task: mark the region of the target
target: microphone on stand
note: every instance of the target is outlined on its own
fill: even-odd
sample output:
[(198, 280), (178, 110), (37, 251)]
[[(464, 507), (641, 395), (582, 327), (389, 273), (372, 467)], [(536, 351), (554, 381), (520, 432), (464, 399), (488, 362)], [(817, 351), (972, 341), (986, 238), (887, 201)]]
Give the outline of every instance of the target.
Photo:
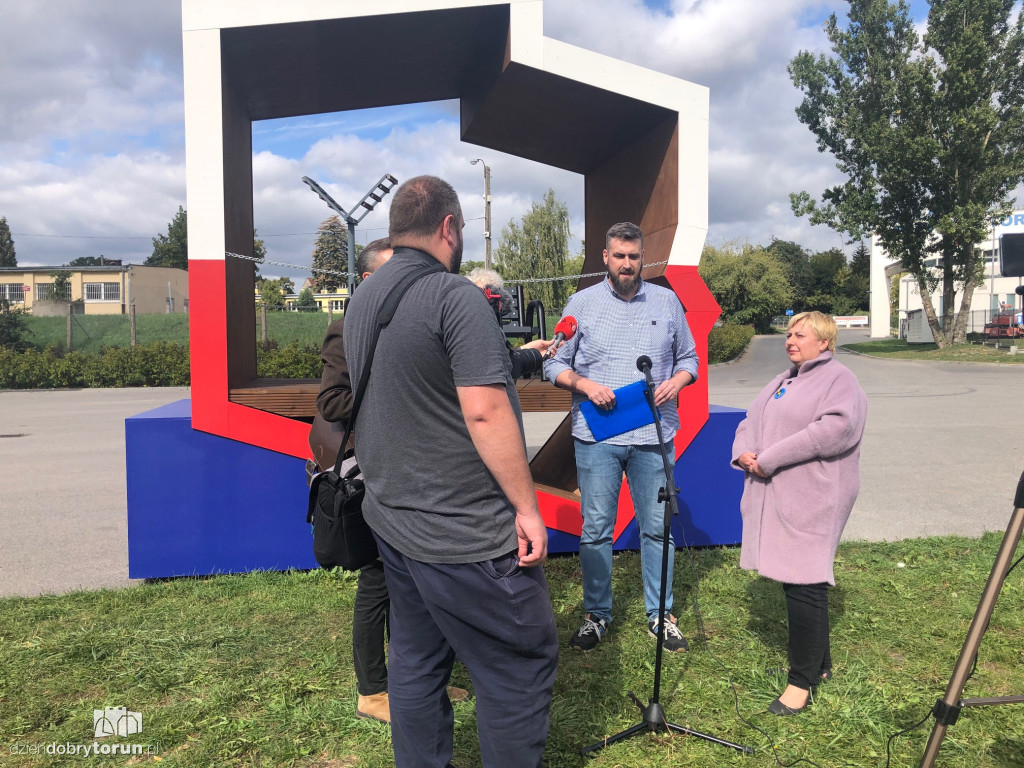
[(554, 353), (561, 342), (571, 339), (577, 330), (578, 326), (576, 319), (572, 316), (566, 316), (557, 323), (554, 329), (553, 344), (548, 348), (547, 357), (553, 357)]
[(651, 373), (652, 361), (650, 357), (646, 355), (641, 355), (636, 362), (637, 369), (645, 375), (647, 385), (653, 393), (654, 389), (654, 381)]

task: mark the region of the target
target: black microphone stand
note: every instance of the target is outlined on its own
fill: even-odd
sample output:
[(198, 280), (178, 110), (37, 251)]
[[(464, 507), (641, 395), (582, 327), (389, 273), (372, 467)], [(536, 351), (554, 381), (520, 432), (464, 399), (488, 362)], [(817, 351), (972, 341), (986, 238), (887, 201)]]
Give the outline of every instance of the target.
[(695, 737), (748, 754), (753, 754), (754, 748), (741, 745), (668, 721), (659, 700), (664, 639), (664, 628), (668, 562), (670, 555), (671, 519), (678, 513), (673, 471), (668, 455), (654, 398), (654, 384), (651, 372), (652, 361), (646, 354), (637, 360), (637, 368), (646, 375), (645, 397), (653, 415), (667, 484), (658, 491), (658, 502), (666, 504), (664, 523), (657, 638), (653, 694), (646, 707), (632, 690), (626, 693), (644, 715), (641, 722), (580, 750), (580, 755), (586, 755), (622, 740), (647, 732), (671, 731)]

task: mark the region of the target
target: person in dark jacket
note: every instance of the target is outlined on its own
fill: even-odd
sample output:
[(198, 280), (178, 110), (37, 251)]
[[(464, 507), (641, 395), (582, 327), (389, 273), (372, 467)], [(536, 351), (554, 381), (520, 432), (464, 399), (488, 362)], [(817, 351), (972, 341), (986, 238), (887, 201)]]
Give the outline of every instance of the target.
[[(552, 345), (554, 341), (539, 339), (513, 347), (506, 337), (506, 344), (510, 357), (513, 378), (528, 378), (535, 372), (542, 369), (544, 357)], [(467, 278), (482, 290), (495, 311), (495, 315), (499, 322), (512, 301), (512, 294), (505, 289), (503, 279), (496, 271), (482, 267), (476, 267), (467, 274)]]

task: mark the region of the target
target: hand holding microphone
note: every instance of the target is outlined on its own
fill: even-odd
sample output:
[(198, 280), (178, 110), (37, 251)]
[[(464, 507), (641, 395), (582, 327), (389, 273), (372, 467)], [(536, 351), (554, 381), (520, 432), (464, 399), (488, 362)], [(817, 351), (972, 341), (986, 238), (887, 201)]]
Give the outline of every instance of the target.
[(557, 323), (554, 329), (554, 337), (546, 355), (548, 358), (552, 357), (559, 346), (564, 342), (572, 338), (577, 330), (578, 324), (574, 316), (566, 316)]

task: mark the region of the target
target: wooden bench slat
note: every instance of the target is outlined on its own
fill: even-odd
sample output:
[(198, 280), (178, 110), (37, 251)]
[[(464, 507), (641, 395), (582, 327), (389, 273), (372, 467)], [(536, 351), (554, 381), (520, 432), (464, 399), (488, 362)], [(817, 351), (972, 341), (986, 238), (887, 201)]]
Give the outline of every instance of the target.
[[(312, 419), (316, 414), (316, 400), (320, 382), (316, 379), (275, 379), (263, 378), (253, 380), (244, 386), (229, 389), (229, 400), (234, 403), (292, 418)], [(516, 381), (517, 388), (523, 412), (567, 412), (571, 405), (571, 393), (555, 387), (549, 382), (538, 379), (525, 379)]]

